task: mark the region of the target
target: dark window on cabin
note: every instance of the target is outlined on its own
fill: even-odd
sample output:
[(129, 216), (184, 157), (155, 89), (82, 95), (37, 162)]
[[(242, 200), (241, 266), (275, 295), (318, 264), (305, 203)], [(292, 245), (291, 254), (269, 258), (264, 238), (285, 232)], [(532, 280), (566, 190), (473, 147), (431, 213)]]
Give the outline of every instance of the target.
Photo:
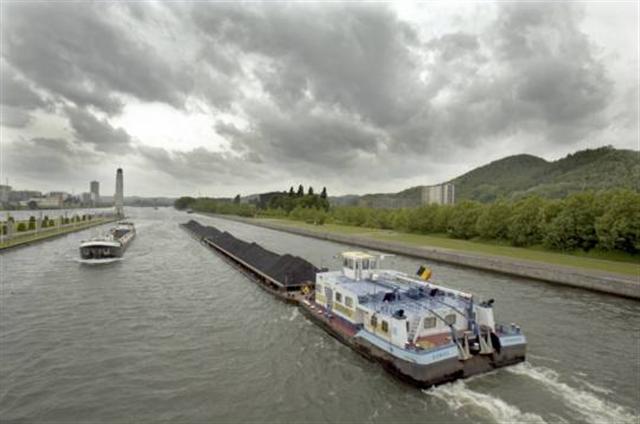
[(335, 298), (336, 302), (341, 303), (342, 301), (342, 297), (341, 293), (337, 292), (336, 291)]
[(424, 329), (430, 329), (435, 327), (436, 325), (436, 318), (434, 317), (428, 317), (424, 319), (424, 324), (423, 322)]
[(350, 297), (345, 297), (345, 306), (352, 308), (353, 306), (353, 299)]
[(447, 324), (452, 325), (456, 323), (456, 314), (450, 314), (445, 317), (445, 322), (446, 320)]
[(373, 328), (377, 327), (377, 319), (376, 315), (374, 315), (372, 316), (371, 317), (370, 323)]
[(343, 265), (344, 267), (348, 267), (348, 259), (346, 258), (344, 258)]
[(367, 269), (369, 269), (369, 259), (364, 259), (362, 263), (362, 268), (366, 270)]
[(388, 322), (384, 320), (383, 320), (381, 324), (381, 328), (383, 332), (387, 333), (389, 329), (388, 326)]

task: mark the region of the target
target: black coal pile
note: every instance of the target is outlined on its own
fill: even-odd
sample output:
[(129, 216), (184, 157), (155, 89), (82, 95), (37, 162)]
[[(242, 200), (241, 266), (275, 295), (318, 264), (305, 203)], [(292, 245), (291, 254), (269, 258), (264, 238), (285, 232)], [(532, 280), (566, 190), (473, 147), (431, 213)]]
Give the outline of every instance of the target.
[(222, 232), (212, 226), (204, 226), (193, 219), (181, 226), (202, 240), (206, 239), (271, 277), (287, 286), (295, 286), (315, 280), (315, 273), (319, 271), (314, 265), (299, 257), (287, 254), (279, 255), (266, 249), (255, 243), (248, 243), (235, 237), (227, 232)]

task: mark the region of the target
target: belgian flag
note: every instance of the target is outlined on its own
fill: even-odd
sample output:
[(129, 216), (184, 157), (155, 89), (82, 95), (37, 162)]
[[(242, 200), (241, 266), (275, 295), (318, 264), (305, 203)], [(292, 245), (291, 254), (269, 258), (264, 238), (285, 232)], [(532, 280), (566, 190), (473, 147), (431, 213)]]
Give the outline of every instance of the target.
[(420, 266), (420, 267), (417, 272), (417, 274), (421, 279), (426, 281), (429, 280), (432, 274), (432, 270), (429, 268), (425, 266)]

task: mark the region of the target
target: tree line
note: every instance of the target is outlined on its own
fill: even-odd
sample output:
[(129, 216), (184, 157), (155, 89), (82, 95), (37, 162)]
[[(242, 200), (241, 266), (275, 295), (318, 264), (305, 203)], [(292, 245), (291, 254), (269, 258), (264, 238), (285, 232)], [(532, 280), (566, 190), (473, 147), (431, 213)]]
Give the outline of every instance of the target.
[(628, 190), (609, 190), (611, 191), (577, 193), (560, 200), (547, 199), (537, 196), (531, 196), (517, 200), (500, 200), (487, 204), (467, 200), (453, 205), (426, 205), (418, 208), (390, 210), (355, 207), (341, 207), (332, 210), (330, 220), (337, 223), (421, 234), (445, 234), (458, 239), (476, 239), (503, 242), (522, 247), (538, 245), (557, 250), (590, 250), (596, 248), (604, 250), (618, 250), (633, 254), (640, 252), (640, 193)]
[(315, 221), (314, 216), (319, 215), (326, 216), (329, 206), (326, 187), (323, 188), (320, 194), (315, 194), (313, 187), (309, 186), (306, 194), (303, 185), (299, 185), (296, 191), (292, 185), (288, 191), (266, 194), (267, 201), (256, 201), (243, 203), (239, 194), (231, 200), (206, 198), (181, 197), (174, 202), (175, 209), (191, 209), (195, 211), (222, 214), (230, 214), (248, 217), (257, 215), (257, 214), (276, 217), (290, 217), (296, 219)]
[(615, 190), (575, 193), (563, 199), (548, 199), (535, 195), (515, 200), (500, 199), (488, 204), (467, 200), (451, 205), (426, 205), (416, 208), (394, 209), (378, 209), (354, 206), (330, 208), (326, 197), (292, 190), (271, 198), (266, 208), (260, 209), (253, 205), (210, 201), (206, 199), (192, 199), (191, 207), (195, 210), (235, 214), (243, 216), (265, 216), (292, 219), (318, 224), (332, 223), (382, 229), (419, 234), (444, 234), (457, 239), (474, 239), (500, 242), (522, 247), (541, 245), (549, 249), (569, 251), (574, 250), (588, 251), (595, 248), (610, 251), (615, 250), (635, 254), (640, 253), (640, 193), (629, 190)]

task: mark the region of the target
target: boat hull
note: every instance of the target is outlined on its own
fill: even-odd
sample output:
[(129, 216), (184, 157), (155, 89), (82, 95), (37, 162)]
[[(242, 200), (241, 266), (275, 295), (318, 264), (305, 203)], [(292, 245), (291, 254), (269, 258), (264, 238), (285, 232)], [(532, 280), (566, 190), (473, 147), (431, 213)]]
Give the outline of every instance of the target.
[(122, 258), (126, 250), (136, 236), (136, 232), (132, 229), (114, 239), (100, 239), (88, 241), (82, 243), (79, 250), (81, 263), (96, 264), (109, 263)]
[[(366, 358), (379, 363), (389, 372), (407, 383), (421, 388), (425, 388), (489, 372), (495, 369), (515, 364), (524, 361), (526, 353), (526, 342), (509, 346), (501, 347), (500, 352), (484, 355), (475, 355), (464, 361), (460, 360), (457, 355), (457, 348), (453, 345), (449, 350), (443, 349), (442, 354), (443, 358), (429, 363), (417, 363), (411, 360), (401, 358), (381, 348), (367, 339), (359, 336), (359, 333), (351, 334), (336, 325), (320, 311), (319, 307), (309, 300), (303, 300), (299, 305), (303, 314), (334, 337)], [(450, 353), (452, 349), (456, 351), (455, 356), (451, 357)]]

